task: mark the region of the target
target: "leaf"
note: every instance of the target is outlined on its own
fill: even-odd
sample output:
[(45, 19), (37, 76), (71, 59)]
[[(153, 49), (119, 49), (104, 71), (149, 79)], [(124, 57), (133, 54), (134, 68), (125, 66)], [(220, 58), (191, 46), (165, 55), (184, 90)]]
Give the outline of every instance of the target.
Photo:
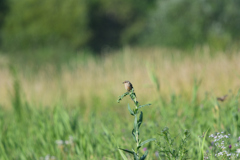
[(141, 105), (137, 108), (139, 109), (146, 106), (150, 106), (152, 104), (144, 104), (146, 105)]
[(135, 115), (136, 114), (140, 113), (139, 112), (137, 108), (135, 109), (134, 110)]
[(133, 115), (135, 116), (134, 123), (134, 129), (137, 133), (138, 132), (138, 128), (137, 119), (137, 115)]
[(125, 149), (119, 148), (119, 149), (131, 154), (134, 155), (135, 152)]
[(134, 128), (132, 131), (133, 138), (135, 141), (136, 142), (137, 142), (136, 137), (134, 132), (135, 132)]
[[(204, 145), (207, 133), (209, 129), (207, 129), (206, 133), (204, 135), (202, 142), (202, 144), (200, 152), (201, 159), (205, 158), (204, 157)], [(200, 143), (199, 142), (199, 144), (200, 144)]]
[(167, 134), (170, 132), (168, 130), (170, 129), (168, 127), (164, 127), (166, 128), (162, 129), (161, 134), (163, 134), (167, 136)]
[(129, 94), (129, 92), (124, 93), (123, 95), (119, 96), (119, 99), (117, 101), (119, 104), (120, 102), (123, 98)]
[(127, 157), (126, 157), (121, 149), (118, 150), (120, 154), (123, 159), (124, 160), (128, 160)]
[(148, 154), (148, 150), (146, 150), (144, 154), (140, 159), (140, 160), (144, 160), (147, 156)]
[(142, 111), (141, 111), (138, 122), (138, 128), (140, 128), (140, 126), (142, 123), (143, 119), (143, 115)]
[(131, 109), (128, 103), (128, 109), (131, 115), (134, 115), (134, 113)]
[(155, 86), (158, 92), (160, 91), (160, 83), (158, 78), (155, 72), (153, 71), (155, 70), (152, 70), (148, 72), (151, 80), (152, 82)]
[(151, 141), (155, 141), (156, 139), (157, 138), (153, 138), (149, 139), (141, 143), (139, 146), (142, 146), (147, 143)]
[(134, 155), (134, 160), (139, 160), (138, 156), (135, 152)]

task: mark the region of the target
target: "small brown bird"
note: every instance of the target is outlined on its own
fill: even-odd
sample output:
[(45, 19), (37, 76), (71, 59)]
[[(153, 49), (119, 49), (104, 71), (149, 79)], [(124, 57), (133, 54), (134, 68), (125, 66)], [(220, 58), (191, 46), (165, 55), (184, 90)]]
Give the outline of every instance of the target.
[(226, 99), (228, 95), (225, 95), (221, 97), (217, 97), (217, 100), (222, 102)]
[(128, 92), (132, 90), (133, 86), (132, 85), (129, 81), (124, 81), (123, 83), (125, 86), (125, 88)]
[[(125, 85), (125, 89), (129, 92), (133, 89), (133, 85), (128, 81), (124, 81), (123, 84)], [(134, 92), (131, 94), (135, 96), (133, 97), (130, 95), (133, 101), (137, 104), (138, 104), (138, 102), (136, 98), (136, 94)]]

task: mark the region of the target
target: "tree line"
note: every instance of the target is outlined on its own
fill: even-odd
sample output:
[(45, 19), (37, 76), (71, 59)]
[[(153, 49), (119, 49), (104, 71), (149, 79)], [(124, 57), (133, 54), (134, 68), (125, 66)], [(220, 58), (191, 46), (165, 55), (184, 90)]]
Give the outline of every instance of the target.
[(186, 48), (205, 44), (226, 46), (239, 41), (240, 33), (240, 0), (200, 0), (196, 1), (188, 0), (130, 0), (126, 1), (120, 0), (45, 0), (38, 1), (34, 0), (0, 0), (0, 42), (1, 48), (9, 49), (12, 48), (18, 49), (35, 48), (47, 46), (63, 46), (76, 49), (89, 48), (94, 51), (98, 52), (106, 48), (118, 48), (127, 45), (165, 46)]

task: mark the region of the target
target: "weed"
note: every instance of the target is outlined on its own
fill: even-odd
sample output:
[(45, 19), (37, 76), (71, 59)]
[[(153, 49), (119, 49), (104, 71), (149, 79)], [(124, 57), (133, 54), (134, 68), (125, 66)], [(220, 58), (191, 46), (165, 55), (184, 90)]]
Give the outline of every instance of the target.
[(161, 159), (176, 160), (180, 159), (178, 160), (188, 159), (188, 151), (187, 146), (188, 148), (187, 141), (190, 136), (190, 134), (188, 130), (185, 130), (184, 135), (181, 139), (179, 146), (177, 144), (175, 141), (177, 137), (172, 138), (170, 135), (169, 130), (166, 126), (161, 132), (160, 135), (159, 133), (160, 138), (156, 143), (158, 147), (159, 156)]
[(235, 143), (232, 144), (231, 141), (231, 135), (229, 134), (225, 134), (225, 132), (216, 132), (215, 134), (211, 134), (209, 137), (209, 139), (211, 142), (211, 144), (208, 149), (206, 154), (205, 159), (213, 159), (213, 157), (215, 157), (221, 159), (239, 159), (240, 153), (240, 136), (236, 141), (235, 139)]
[[(150, 104), (143, 105), (139, 105), (138, 101), (136, 99), (136, 95), (134, 91), (134, 88), (132, 88), (132, 90), (123, 94), (124, 95), (120, 96), (117, 102), (119, 103), (125, 96), (129, 95), (134, 103), (135, 107), (136, 108), (132, 110), (130, 106), (128, 104), (128, 109), (131, 115), (134, 116), (134, 127), (132, 131), (132, 135), (134, 140), (136, 143), (136, 148), (131, 150), (119, 148), (121, 150), (131, 154), (134, 158), (134, 160), (143, 160), (147, 157), (148, 153), (148, 150), (146, 149), (144, 149), (145, 153), (140, 157), (139, 153), (139, 149), (145, 144), (152, 141), (155, 141), (155, 138), (147, 139), (149, 140), (142, 141), (139, 136), (140, 135), (140, 131), (139, 129), (142, 123), (143, 119), (143, 113), (141, 110), (139, 117), (139, 119), (137, 116), (139, 112), (139, 109), (146, 106), (149, 106)], [(126, 160), (126, 157), (120, 152), (121, 155), (124, 160)]]

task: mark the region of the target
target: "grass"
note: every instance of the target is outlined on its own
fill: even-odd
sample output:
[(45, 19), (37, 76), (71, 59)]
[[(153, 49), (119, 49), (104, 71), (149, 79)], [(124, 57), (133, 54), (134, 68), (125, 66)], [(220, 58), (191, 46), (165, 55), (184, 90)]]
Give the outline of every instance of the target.
[[(166, 127), (168, 127), (172, 137), (183, 137), (185, 129), (192, 133), (187, 142), (188, 156), (192, 159), (198, 159), (202, 150), (207, 152), (211, 143), (207, 135), (204, 144), (203, 149), (199, 149), (199, 144), (202, 140), (201, 136), (208, 130), (208, 134), (224, 131), (232, 135), (231, 144), (235, 143), (239, 136), (239, 100), (240, 56), (237, 52), (212, 54), (208, 49), (197, 49), (192, 56), (183, 55), (180, 51), (159, 49), (134, 49), (126, 48), (114, 54), (107, 54), (101, 57), (87, 57), (77, 56), (61, 66), (61, 71), (57, 70), (52, 64), (41, 65), (38, 71), (24, 68), (23, 64), (13, 63), (17, 73), (15, 78), (8, 68), (12, 61), (6, 56), (0, 56), (0, 98), (0, 159), (46, 159), (48, 155), (53, 159), (122, 159), (117, 147), (130, 148), (135, 145), (130, 143), (132, 139), (131, 131), (133, 126), (131, 117), (127, 110), (127, 103), (131, 104), (131, 98), (120, 103), (116, 102), (118, 95), (125, 92), (122, 82), (126, 80), (131, 81), (141, 103), (152, 103), (151, 107), (144, 107), (145, 119), (143, 125), (146, 130), (141, 130), (141, 139), (155, 138), (161, 142), (161, 138), (157, 135)], [(153, 142), (145, 147), (150, 151), (146, 160), (159, 159), (156, 155), (158, 148)], [(216, 97), (228, 94), (227, 99), (223, 102), (216, 101)], [(126, 155), (128, 159), (131, 155)]]

